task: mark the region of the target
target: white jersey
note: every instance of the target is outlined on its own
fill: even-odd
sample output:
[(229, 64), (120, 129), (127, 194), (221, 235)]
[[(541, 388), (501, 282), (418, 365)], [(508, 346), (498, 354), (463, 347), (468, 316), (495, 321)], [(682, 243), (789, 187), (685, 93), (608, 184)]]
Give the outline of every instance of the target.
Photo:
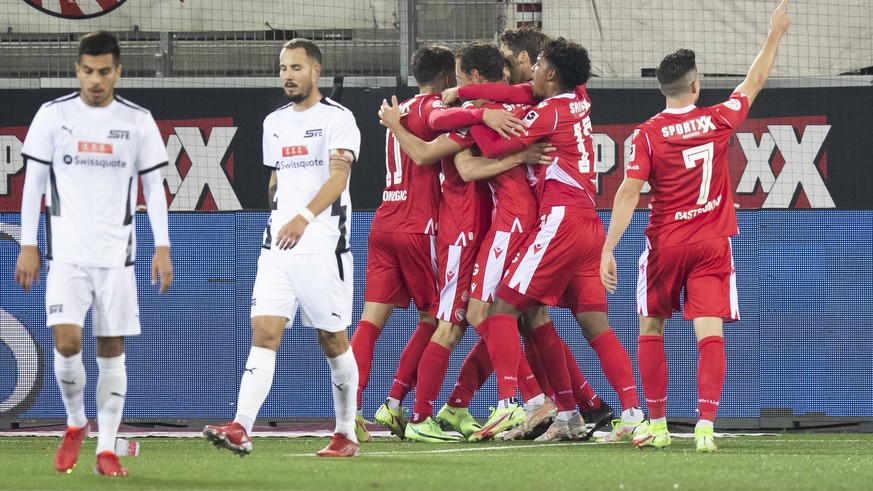
[(37, 113), (28, 131), (21, 152), (26, 158), (51, 166), (45, 193), (47, 259), (79, 265), (113, 268), (134, 264), (136, 245), (134, 218), (140, 175), (167, 165), (168, 155), (157, 126), (150, 112), (117, 96), (107, 107), (94, 107), (86, 105), (77, 92), (44, 104)]
[[(353, 157), (357, 160), (360, 144), (360, 132), (351, 111), (328, 98), (324, 98), (318, 103), (304, 111), (296, 112), (291, 104), (281, 107), (266, 117), (264, 122), (263, 143), (264, 165), (275, 169), (277, 176), (277, 189), (272, 206), (273, 210), (265, 232), (262, 247), (269, 249), (275, 245), (275, 238), (282, 227), (308, 205), (329, 178), (330, 150), (345, 149), (353, 152)], [(307, 227), (301, 239), (294, 248), (282, 251), (293, 254), (306, 254), (335, 252), (343, 252), (349, 249), (349, 235), (351, 212), (351, 202), (347, 183), (346, 188), (334, 204), (315, 217)]]

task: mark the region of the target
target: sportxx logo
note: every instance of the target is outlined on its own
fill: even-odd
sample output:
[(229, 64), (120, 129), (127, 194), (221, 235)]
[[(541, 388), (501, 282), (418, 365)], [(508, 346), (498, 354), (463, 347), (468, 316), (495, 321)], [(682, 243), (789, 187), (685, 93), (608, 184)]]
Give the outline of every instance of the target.
[(102, 143), (94, 142), (84, 142), (80, 141), (78, 144), (78, 151), (86, 153), (92, 153), (113, 154), (113, 148), (111, 144)]
[[(828, 138), (833, 128), (824, 116), (799, 116), (788, 118), (772, 118), (748, 119), (739, 126), (729, 141), (727, 158), (731, 184), (734, 188), (734, 201), (743, 209), (776, 208), (834, 208), (833, 190), (828, 187)], [(641, 148), (634, 149), (631, 144), (635, 124), (611, 125), (594, 124), (593, 140), (598, 189), (595, 206), (599, 209), (611, 209), (615, 194), (624, 179), (624, 171), (634, 151), (641, 152)], [(638, 208), (646, 208), (651, 196), (644, 194)], [(702, 122), (697, 129), (708, 127), (708, 123)], [(643, 193), (649, 193), (647, 184), (643, 189)]]
[(110, 130), (109, 134), (107, 138), (112, 139), (122, 139), (129, 140), (129, 131), (121, 130)]
[(309, 138), (323, 135), (322, 129), (312, 129), (310, 130), (306, 130), (304, 137), (305, 138)]
[(303, 155), (308, 155), (308, 150), (307, 146), (303, 145), (297, 146), (290, 146), (282, 148), (282, 157), (291, 157)]

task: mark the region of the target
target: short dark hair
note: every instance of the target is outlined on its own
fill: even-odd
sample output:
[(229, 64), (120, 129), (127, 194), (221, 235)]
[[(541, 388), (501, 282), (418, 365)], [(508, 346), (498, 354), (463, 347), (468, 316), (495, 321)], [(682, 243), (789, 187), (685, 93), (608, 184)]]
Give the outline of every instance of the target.
[(83, 55), (96, 56), (111, 54), (115, 65), (118, 65), (120, 58), (120, 49), (118, 41), (116, 37), (108, 32), (102, 30), (83, 35), (79, 40), (78, 49), (78, 55), (80, 60)]
[(591, 64), (587, 50), (579, 44), (567, 41), (562, 36), (547, 43), (543, 48), (541, 56), (556, 72), (562, 89), (567, 90), (572, 89), (587, 82), (591, 74)]
[(474, 69), (478, 70), (479, 74), (489, 82), (494, 82), (499, 81), (503, 78), (504, 63), (504, 59), (497, 46), (492, 43), (480, 40), (467, 43), (456, 52), (456, 57), (460, 62), (460, 67), (463, 72), (468, 74)]
[(689, 87), (687, 83), (686, 76), (696, 69), (695, 52), (689, 49), (679, 49), (663, 57), (655, 73), (661, 90), (664, 95), (668, 97), (674, 97), (685, 93)]
[(549, 37), (537, 28), (530, 26), (523, 26), (525, 27), (506, 29), (499, 36), (500, 43), (505, 44), (512, 52), (516, 57), (522, 50), (527, 52), (532, 64), (535, 63), (544, 45), (549, 41)]
[(455, 60), (453, 52), (447, 47), (439, 45), (427, 45), (421, 47), (413, 54), (412, 61), (412, 67), (413, 75), (417, 83), (421, 85), (427, 85), (432, 83), (447, 73), (454, 74)]
[(300, 49), (304, 49), (308, 58), (315, 60), (318, 64), (322, 64), (322, 54), (320, 48), (311, 40), (303, 38), (295, 38), (286, 42), (283, 46), (282, 50)]

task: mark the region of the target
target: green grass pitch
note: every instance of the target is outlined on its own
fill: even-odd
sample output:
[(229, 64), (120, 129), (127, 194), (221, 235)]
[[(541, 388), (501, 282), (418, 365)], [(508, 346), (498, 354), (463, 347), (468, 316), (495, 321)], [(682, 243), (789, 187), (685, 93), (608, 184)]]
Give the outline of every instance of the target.
[(775, 436), (719, 438), (721, 450), (718, 454), (696, 454), (692, 440), (675, 438), (668, 450), (636, 449), (629, 444), (498, 442), (479, 444), (428, 444), (401, 442), (394, 438), (380, 438), (362, 447), (362, 455), (353, 459), (323, 459), (313, 454), (328, 443), (325, 438), (254, 438), (254, 452), (243, 459), (197, 438), (139, 438), (141, 455), (121, 458), (131, 475), (126, 478), (109, 478), (93, 475), (95, 439), (85, 441), (78, 464), (71, 474), (58, 474), (52, 467), (54, 450), (61, 439), (46, 437), (0, 437), (0, 490), (82, 490), (129, 489), (183, 490), (194, 489), (261, 490), (494, 490), (612, 490), (831, 489), (870, 489), (873, 485), (873, 435), (857, 433), (792, 433)]

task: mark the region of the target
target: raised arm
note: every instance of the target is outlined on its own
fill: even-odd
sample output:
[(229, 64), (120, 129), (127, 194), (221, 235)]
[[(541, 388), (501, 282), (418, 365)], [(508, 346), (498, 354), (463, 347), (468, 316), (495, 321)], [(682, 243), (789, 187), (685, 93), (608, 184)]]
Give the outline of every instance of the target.
[(782, 0), (771, 16), (770, 25), (767, 37), (762, 48), (751, 65), (745, 79), (733, 91), (747, 95), (750, 107), (763, 87), (770, 74), (776, 58), (779, 42), (790, 26), (790, 19), (787, 13), (788, 0)]

